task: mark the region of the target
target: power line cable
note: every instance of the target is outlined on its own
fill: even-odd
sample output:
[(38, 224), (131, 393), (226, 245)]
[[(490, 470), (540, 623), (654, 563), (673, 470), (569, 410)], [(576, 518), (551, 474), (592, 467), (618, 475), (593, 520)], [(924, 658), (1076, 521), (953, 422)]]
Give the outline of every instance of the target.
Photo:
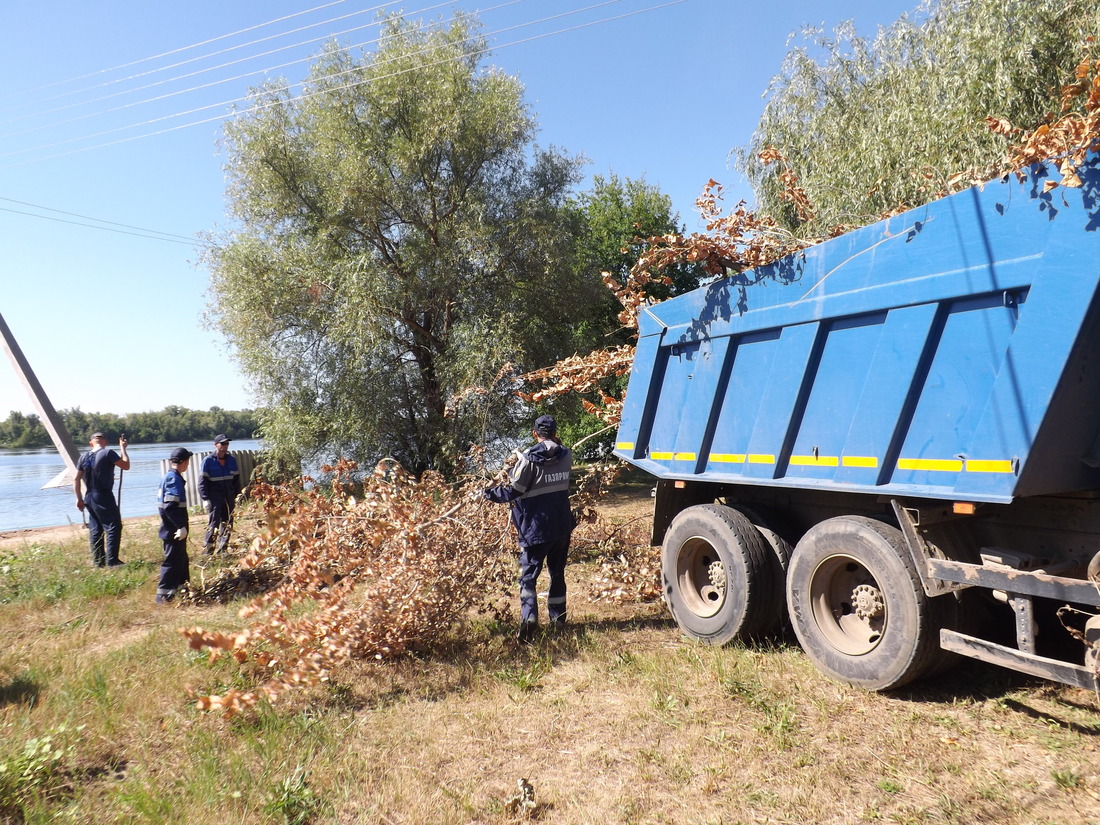
[[(31, 133), (83, 120), (102, 115), (120, 111), (140, 105), (157, 101), (222, 84), (257, 75), (265, 74), (280, 69), (314, 60), (315, 56), (311, 55), (294, 61), (266, 67), (247, 73), (223, 79), (210, 83), (197, 86), (163, 95), (97, 112), (84, 115), (66, 120), (40, 126), (33, 127), (17, 132), (8, 133), (0, 135), (0, 139), (20, 136)], [(126, 125), (115, 129), (84, 136), (20, 151), (0, 154), (0, 157), (6, 157), (18, 154), (24, 154), (28, 152), (88, 139), (106, 134), (111, 134), (131, 128), (135, 128), (155, 122), (196, 113), (208, 109), (248, 100), (247, 96), (213, 104), (207, 106), (175, 113), (135, 124)], [(347, 47), (342, 51), (347, 51), (353, 48), (360, 48), (370, 45), (374, 45), (384, 41), (386, 37), (382, 37), (364, 41)], [(526, 0), (511, 0), (489, 8), (483, 11), (492, 11), (521, 2)], [(418, 14), (435, 9), (454, 2), (456, 0), (449, 0), (447, 2), (428, 7), (412, 14)], [(533, 22), (536, 23), (553, 18), (545, 18)], [(577, 11), (584, 11), (594, 8), (592, 6)], [(350, 30), (353, 31), (359, 28), (368, 28), (372, 26), (365, 26)], [(619, 2), (622, 0), (608, 0), (608, 2)], [(420, 24), (422, 28), (429, 24)], [(534, 23), (528, 23), (520, 25), (530, 25)], [(117, 94), (126, 94), (125, 91)], [(244, 58), (241, 62), (250, 58)], [(307, 45), (304, 43), (296, 45)], [(72, 105), (83, 105), (78, 103)], [(171, 81), (161, 81), (162, 83)], [(451, 20), (456, 19), (452, 16)]]
[[(134, 226), (67, 211), (6, 197), (0, 196), (1, 201), (68, 216), (138, 231), (179, 239), (186, 242), (193, 243), (195, 239), (191, 237)], [(4, 210), (38, 217), (49, 217), (36, 215), (32, 213), (19, 212), (15, 210)]]
[[(315, 54), (299, 59), (202, 84), (188, 88), (55, 122), (32, 127), (15, 132), (0, 134), (0, 139), (16, 137), (105, 115), (247, 78), (315, 60)], [(334, 33), (310, 41), (306, 41), (205, 69), (97, 98), (14, 119), (15, 121), (57, 112), (123, 95), (194, 76), (283, 51), (336, 37), (366, 28), (371, 28), (379, 24), (373, 23)], [(413, 13), (418, 14), (452, 4), (457, 0), (448, 0)], [(526, 0), (510, 0), (484, 10), (493, 11)], [(357, 44), (351, 48), (357, 48), (382, 42), (386, 37), (380, 37)]]
[[(61, 93), (47, 98), (42, 98), (35, 102), (44, 102), (92, 91), (109, 86), (127, 82), (158, 73), (255, 45), (303, 31), (382, 9), (388, 5), (392, 5), (397, 0), (392, 0), (388, 3), (383, 3), (370, 8), (315, 23), (302, 27), (226, 48), (218, 51), (201, 55), (182, 61), (131, 75), (127, 77), (111, 80), (92, 86)], [(261, 57), (281, 51), (306, 45), (323, 40), (330, 36), (334, 36), (378, 25), (377, 21), (363, 26), (357, 27), (320, 38), (304, 41), (275, 49), (268, 52), (249, 56), (233, 61), (153, 83), (132, 89), (114, 93), (90, 100), (78, 101), (74, 103), (48, 110), (30, 113), (16, 118), (9, 119), (10, 122), (48, 114), (126, 94), (199, 74)], [(458, 0), (447, 0), (434, 6), (412, 13), (419, 14), (446, 5), (454, 4)], [(25, 107), (28, 103), (0, 110), (0, 114)], [(145, 62), (156, 58), (161, 56), (146, 58), (134, 63)], [(190, 49), (196, 46), (187, 46), (180, 50)], [(223, 35), (227, 37), (234, 35)], [(113, 70), (102, 70), (108, 72)], [(214, 41), (204, 41), (208, 43)]]
[[(157, 240), (163, 240), (176, 243), (184, 243), (194, 246), (206, 245), (197, 239), (160, 231), (143, 228), (56, 209), (10, 198), (0, 196), (0, 200), (78, 218), (108, 225), (102, 226), (57, 218), (28, 212), (0, 207), (0, 211), (72, 224), (94, 229), (117, 232)], [(686, 0), (674, 0), (674, 1), (619, 15), (585, 23), (580, 25), (542, 34), (505, 44), (499, 44), (494, 48), (504, 48), (560, 34), (578, 30), (606, 22), (610, 22), (686, 2)], [(576, 13), (612, 4), (619, 0), (607, 0), (607, 2), (597, 4), (572, 12), (553, 15), (528, 23), (504, 28), (490, 34), (497, 34), (535, 23), (539, 23)], [(306, 98), (319, 94), (327, 93), (357, 86), (368, 81), (359, 81), (345, 86), (324, 90), (304, 96)], [(430, 65), (442, 65), (462, 58), (453, 58)], [(399, 72), (374, 79), (383, 79), (404, 73)], [(110, 229), (111, 226), (123, 227), (125, 229)], [(494, 8), (498, 8), (513, 3), (504, 3)], [(478, 53), (485, 53), (491, 49), (485, 48)], [(123, 230), (136, 230), (131, 232)]]
[[(93, 139), (174, 119), (250, 100), (251, 95), (210, 104), (144, 121), (27, 149), (0, 154), (0, 159)], [(275, 104), (258, 104), (239, 112), (231, 112), (139, 135), (15, 163), (0, 165), (0, 169), (56, 158), (142, 139), (244, 115)], [(687, 2), (687, 0), (674, 0), (662, 4), (584, 23), (479, 50), (476, 54), (485, 54), (496, 48), (504, 48), (631, 17)], [(507, 27), (488, 33), (487, 37), (613, 4), (622, 0), (606, 0), (604, 2)], [(314, 93), (299, 95), (299, 100), (347, 89), (369, 81), (364, 80)], [(377, 41), (367, 41), (343, 49), (345, 52)], [(287, 90), (305, 87), (307, 82), (287, 85)], [(405, 73), (397, 72), (375, 79), (384, 79)], [(427, 66), (442, 65), (453, 60), (435, 62)]]
[[(136, 231), (129, 231), (91, 224), (12, 209), (0, 206), (0, 211), (68, 224), (133, 236), (179, 244), (187, 244), (191, 246), (207, 246), (204, 242), (195, 239), (187, 240), (177, 240), (173, 237), (163, 237), (151, 234), (144, 234), (146, 230)], [(148, 230), (148, 232), (156, 232), (156, 230)]]
[(230, 33), (211, 38), (201, 42), (170, 50), (157, 55), (150, 56), (126, 63), (110, 68), (96, 71), (65, 80), (52, 82), (29, 90), (23, 90), (0, 98), (2, 100), (24, 94), (28, 94), (68, 83), (75, 82), (86, 78), (108, 73), (172, 55), (252, 31), (287, 20), (347, 2), (347, 0), (334, 0), (328, 3), (258, 24)]

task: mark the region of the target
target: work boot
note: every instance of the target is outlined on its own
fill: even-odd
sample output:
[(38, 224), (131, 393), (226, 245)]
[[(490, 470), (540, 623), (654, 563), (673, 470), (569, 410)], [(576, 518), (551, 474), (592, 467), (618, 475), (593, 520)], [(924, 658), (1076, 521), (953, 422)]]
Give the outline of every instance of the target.
[(530, 643), (534, 640), (538, 626), (537, 622), (525, 621), (520, 624), (519, 631), (517, 635), (517, 640), (522, 646)]

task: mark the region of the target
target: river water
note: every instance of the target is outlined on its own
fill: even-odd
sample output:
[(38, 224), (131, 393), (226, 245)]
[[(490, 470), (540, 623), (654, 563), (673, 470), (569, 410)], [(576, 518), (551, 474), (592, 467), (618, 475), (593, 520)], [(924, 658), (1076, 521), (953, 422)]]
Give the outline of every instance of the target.
[[(42, 486), (50, 481), (64, 469), (64, 463), (54, 448), (24, 450), (0, 450), (0, 532), (21, 529), (82, 523), (82, 515), (76, 508), (72, 486), (42, 490)], [(123, 518), (156, 515), (156, 496), (162, 476), (160, 462), (168, 457), (173, 447), (182, 446), (194, 452), (209, 452), (213, 449), (210, 441), (176, 444), (144, 444), (127, 446), (132, 468), (122, 475), (121, 510)], [(256, 440), (232, 441), (231, 450), (260, 450), (260, 442)], [(120, 471), (116, 468), (114, 490), (118, 497)], [(117, 443), (110, 447), (118, 452)]]

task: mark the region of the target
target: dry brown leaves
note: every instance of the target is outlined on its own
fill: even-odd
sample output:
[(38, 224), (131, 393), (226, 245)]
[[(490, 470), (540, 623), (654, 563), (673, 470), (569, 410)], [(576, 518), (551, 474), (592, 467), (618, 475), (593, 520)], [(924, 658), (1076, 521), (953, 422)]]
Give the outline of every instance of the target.
[(239, 613), (252, 623), (240, 633), (211, 633), (198, 626), (181, 631), (193, 649), (209, 649), (212, 657), (228, 653), (241, 663), (252, 662), (267, 676), (255, 690), (230, 690), (223, 695), (200, 697), (198, 707), (233, 714), (266, 698), (273, 701), (286, 689), (323, 681), (332, 668), (351, 658), (385, 660), (430, 646), (476, 609), (488, 611), (515, 576), (505, 511), (480, 499), (483, 482), (472, 477), (454, 485), (430, 473), (416, 480), (394, 465), (380, 466), (353, 496), (349, 480), (356, 465), (341, 461), (331, 493), (259, 483), (252, 492), (266, 513), (267, 525), (241, 563), (244, 568), (283, 569), (281, 584), (249, 602)]
[(609, 529), (605, 527), (596, 549), (599, 556), (599, 572), (592, 583), (591, 593), (593, 600), (619, 603), (645, 603), (658, 601), (662, 596), (660, 547), (650, 546), (649, 525), (647, 518), (644, 523), (636, 521)]
[[(263, 700), (275, 701), (284, 691), (325, 681), (332, 669), (351, 659), (384, 661), (433, 646), (476, 612), (500, 617), (505, 594), (514, 597), (515, 549), (506, 508), (483, 501), (484, 477), (473, 474), (453, 484), (430, 472), (417, 480), (393, 463), (380, 464), (352, 493), (355, 463), (342, 461), (332, 469), (335, 481), (330, 492), (293, 485), (253, 484), (252, 497), (265, 514), (266, 525), (240, 563), (244, 570), (282, 571), (279, 585), (246, 603), (239, 614), (251, 624), (237, 633), (219, 633), (196, 627), (180, 630), (193, 650), (209, 649), (211, 659), (227, 654), (258, 675), (256, 688), (198, 697), (198, 708), (233, 715)], [(593, 467), (579, 479), (572, 501), (579, 520), (593, 522), (596, 502), (619, 469), (605, 465)]]
[(812, 220), (815, 216), (815, 212), (804, 189), (799, 184), (799, 179), (790, 166), (786, 159), (779, 150), (773, 147), (768, 147), (759, 154), (759, 158), (765, 166), (779, 164), (778, 178), (781, 184), (780, 200), (793, 205), (800, 220), (804, 222)]
[(1059, 116), (1029, 132), (1015, 127), (1006, 120), (990, 117), (985, 121), (993, 132), (1011, 137), (1020, 136), (1021, 142), (1009, 149), (1007, 161), (1008, 171), (1014, 171), (1037, 162), (1054, 159), (1062, 179), (1044, 182), (1044, 193), (1060, 185), (1073, 188), (1082, 186), (1082, 182), (1076, 171), (1090, 151), (1100, 150), (1100, 59), (1089, 59), (1080, 61), (1075, 71), (1074, 80), (1061, 89), (1061, 111)]
[[(631, 269), (624, 283), (603, 272), (603, 281), (624, 307), (618, 318), (625, 327), (636, 330), (639, 310), (651, 302), (649, 296), (650, 286), (655, 283), (669, 285), (673, 282), (666, 273), (671, 266), (682, 264), (699, 264), (708, 276), (717, 277), (765, 265), (818, 241), (800, 240), (781, 230), (773, 220), (755, 215), (742, 200), (728, 214), (722, 211), (722, 186), (711, 179), (695, 203), (706, 224), (707, 233), (661, 235), (643, 239), (646, 249)], [(628, 374), (633, 361), (634, 346), (626, 345), (612, 349), (595, 351), (583, 356), (574, 355), (550, 367), (522, 376), (526, 381), (543, 383), (541, 390), (521, 396), (530, 401), (541, 401), (574, 393), (591, 396), (583, 400), (585, 409), (613, 427), (621, 420), (622, 398), (610, 396), (600, 388), (606, 380)], [(809, 203), (793, 172), (787, 166), (781, 175), (786, 195), (799, 211), (809, 213)], [(770, 162), (785, 162), (776, 150), (768, 150)]]
[[(581, 395), (585, 410), (601, 419), (608, 425), (617, 426), (621, 418), (622, 399), (608, 394), (601, 387), (606, 380), (628, 374), (633, 362), (634, 346), (624, 345), (615, 348), (595, 351), (585, 356), (574, 355), (560, 361), (551, 367), (529, 373), (523, 376), (526, 382), (542, 382), (543, 388), (531, 393), (518, 393), (526, 402), (537, 403), (551, 398), (574, 394)], [(587, 400), (584, 395), (595, 395), (596, 401)]]

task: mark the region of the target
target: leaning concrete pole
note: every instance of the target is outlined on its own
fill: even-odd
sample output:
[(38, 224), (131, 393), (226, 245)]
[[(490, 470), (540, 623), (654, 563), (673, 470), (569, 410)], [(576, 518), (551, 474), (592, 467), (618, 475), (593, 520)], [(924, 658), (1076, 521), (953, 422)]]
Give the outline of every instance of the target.
[(1, 314), (0, 316), (0, 331), (5, 351), (22, 383), (31, 396), (43, 424), (66, 465), (65, 469), (41, 489), (71, 486), (76, 475), (76, 464), (79, 454), (71, 436), (49, 399), (22, 352)]

